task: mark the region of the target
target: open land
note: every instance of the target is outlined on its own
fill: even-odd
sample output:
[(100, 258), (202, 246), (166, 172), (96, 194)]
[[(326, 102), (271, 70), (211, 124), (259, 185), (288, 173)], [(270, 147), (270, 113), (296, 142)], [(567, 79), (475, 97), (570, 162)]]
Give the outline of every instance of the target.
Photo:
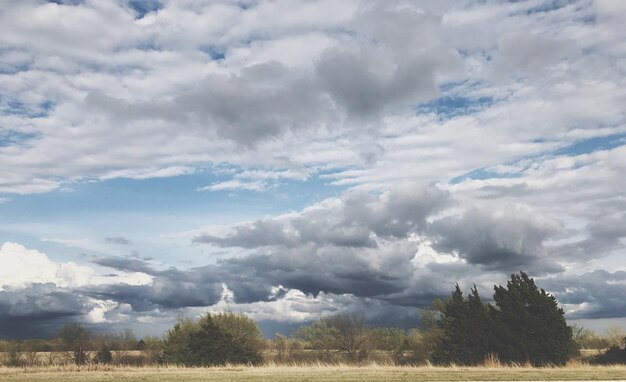
[(221, 382), (302, 381), (489, 381), (579, 381), (626, 380), (626, 366), (584, 366), (548, 368), (512, 367), (406, 367), (372, 365), (368, 366), (307, 366), (223, 367), (204, 368), (148, 367), (139, 368), (94, 366), (76, 367), (72, 366), (60, 367), (0, 368), (0, 381), (23, 382), (88, 381), (92, 382), (107, 381), (212, 381)]

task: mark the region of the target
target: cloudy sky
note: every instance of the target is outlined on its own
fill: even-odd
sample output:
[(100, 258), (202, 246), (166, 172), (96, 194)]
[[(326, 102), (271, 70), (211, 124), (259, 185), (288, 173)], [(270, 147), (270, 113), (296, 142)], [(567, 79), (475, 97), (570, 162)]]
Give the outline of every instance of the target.
[(488, 299), (494, 283), (503, 283), (511, 273), (525, 270), (557, 297), (570, 320), (598, 329), (626, 322), (626, 34), (626, 1), (618, 0), (353, 1), (349, 0), (94, 0), (20, 1), (0, 0), (0, 337), (48, 336), (62, 323), (77, 321), (96, 329), (130, 327), (140, 334), (159, 333), (180, 316), (227, 309), (245, 312), (261, 322), (268, 336), (324, 315), (346, 310), (364, 313), (372, 325), (416, 326), (420, 309), (429, 307), (431, 299), (448, 295), (456, 282), (466, 288), (475, 283)]

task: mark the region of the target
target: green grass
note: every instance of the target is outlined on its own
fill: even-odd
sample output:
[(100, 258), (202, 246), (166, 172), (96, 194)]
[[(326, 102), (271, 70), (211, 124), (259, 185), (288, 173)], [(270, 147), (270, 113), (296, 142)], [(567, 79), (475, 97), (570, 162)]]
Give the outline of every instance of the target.
[(558, 368), (496, 367), (457, 368), (372, 366), (355, 367), (345, 366), (331, 366), (305, 367), (295, 366), (293, 367), (232, 367), (210, 368), (142, 368), (86, 367), (79, 369), (72, 367), (34, 368), (0, 368), (0, 381), (41, 382), (70, 381), (224, 381), (245, 381), (253, 382), (270, 381), (417, 381), (489, 381), (502, 380), (506, 381), (603, 380), (626, 380), (626, 366), (597, 367), (581, 366)]

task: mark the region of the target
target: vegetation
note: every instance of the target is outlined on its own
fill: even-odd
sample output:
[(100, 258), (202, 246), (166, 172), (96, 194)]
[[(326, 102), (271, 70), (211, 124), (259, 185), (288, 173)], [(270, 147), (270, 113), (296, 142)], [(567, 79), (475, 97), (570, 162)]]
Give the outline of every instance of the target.
[(338, 365), (332, 366), (321, 366), (257, 367), (173, 368), (118, 368), (107, 366), (95, 366), (90, 368), (73, 366), (68, 368), (22, 369), (0, 369), (0, 380), (7, 382), (30, 382), (119, 381), (123, 382), (156, 380), (165, 382), (186, 381), (194, 382), (207, 381), (251, 382), (288, 381), (399, 381), (492, 381), (505, 380), (510, 381), (521, 380), (525, 381), (602, 380), (623, 380), (626, 373), (626, 367), (600, 367), (578, 366), (559, 368), (500, 367), (492, 368), (480, 367), (462, 368), (375, 366), (377, 365), (355, 366)]
[(181, 318), (162, 338), (148, 336), (138, 341), (130, 329), (114, 333), (92, 333), (78, 324), (67, 325), (59, 330), (56, 337), (48, 340), (0, 341), (0, 363), (8, 367), (37, 366), (88, 367), (171, 365), (186, 366), (217, 366), (230, 364), (265, 365), (368, 365), (372, 364), (395, 365), (517, 365), (545, 366), (563, 365), (581, 349), (587, 362), (598, 364), (626, 363), (623, 329), (612, 328), (603, 336), (582, 327), (568, 327), (554, 297), (537, 287), (531, 277), (521, 273), (513, 276), (506, 286), (494, 286), (493, 304), (484, 304), (475, 286), (465, 298), (458, 284), (446, 300), (434, 300), (432, 309), (423, 311), (419, 326), (408, 331), (387, 327), (367, 327), (363, 315), (344, 313), (323, 317), (301, 328), (291, 337), (278, 334), (271, 340), (265, 340), (255, 322), (247, 316), (230, 312), (206, 315), (198, 319)]
[(259, 344), (262, 338), (259, 330), (255, 323), (247, 317), (228, 313), (215, 316), (208, 314), (197, 321), (186, 319), (180, 319), (173, 328), (167, 332), (163, 345), (163, 351), (160, 359), (161, 363), (189, 366), (202, 366), (223, 365), (228, 363), (241, 364), (258, 364), (263, 360)]
[(64, 344), (68, 348), (73, 352), (73, 360), (76, 365), (81, 365), (86, 363), (87, 357), (87, 351), (89, 347), (88, 342), (90, 338), (90, 333), (85, 328), (78, 324), (70, 324), (61, 328), (58, 333), (58, 337)]
[(559, 308), (556, 299), (542, 289), (538, 289), (533, 280), (525, 272), (512, 276), (506, 287), (496, 285), (494, 296), (495, 306), (483, 303), (475, 286), (466, 300), (458, 285), (443, 306), (441, 318), (439, 324), (442, 334), (433, 355), (433, 361), (439, 364), (449, 364), (476, 365), (482, 363), (487, 356), (495, 355), (503, 362), (529, 363), (536, 366), (548, 364), (561, 366), (567, 362), (576, 347), (572, 337), (572, 330), (566, 323), (563, 310)]

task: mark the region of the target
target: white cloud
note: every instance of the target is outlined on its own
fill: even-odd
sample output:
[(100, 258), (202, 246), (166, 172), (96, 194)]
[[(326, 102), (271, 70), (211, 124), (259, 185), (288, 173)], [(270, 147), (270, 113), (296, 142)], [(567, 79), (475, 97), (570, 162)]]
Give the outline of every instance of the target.
[(83, 286), (116, 283), (127, 283), (131, 285), (145, 285), (152, 283), (152, 277), (139, 272), (123, 272), (113, 277), (109, 277), (99, 274), (91, 267), (70, 262), (56, 262), (52, 260), (45, 254), (36, 250), (29, 249), (17, 243), (5, 242), (0, 248), (0, 291), (4, 288), (22, 288), (32, 284), (41, 283), (39, 284), (52, 283), (61, 288), (73, 288)]
[(19, 244), (10, 242), (5, 242), (0, 248), (0, 279), (3, 287), (22, 287), (32, 283), (53, 283), (61, 287), (71, 287), (88, 284), (95, 272), (91, 268), (84, 266), (80, 266), (73, 262), (61, 263), (56, 263), (52, 261), (44, 254), (36, 250), (30, 250)]
[(220, 182), (204, 187), (200, 188), (199, 191), (221, 191), (238, 190), (261, 191), (265, 190), (267, 186), (267, 183), (260, 181), (244, 181), (236, 179)]

